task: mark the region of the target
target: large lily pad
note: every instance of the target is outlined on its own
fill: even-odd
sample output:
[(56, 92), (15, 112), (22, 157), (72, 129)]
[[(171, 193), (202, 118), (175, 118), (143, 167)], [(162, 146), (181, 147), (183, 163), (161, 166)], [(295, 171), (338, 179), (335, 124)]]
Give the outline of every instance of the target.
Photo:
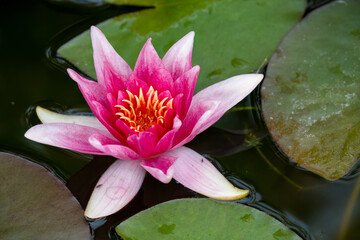
[(116, 231), (120, 236), (126, 240), (134, 239), (141, 240), (151, 240), (155, 239), (159, 240), (163, 239), (170, 240), (175, 239), (179, 240), (184, 239), (201, 240), (206, 239), (211, 240), (230, 239), (234, 240), (247, 239), (285, 239), (289, 240), (301, 238), (291, 231), (285, 226), (277, 220), (262, 212), (252, 208), (239, 204), (220, 202), (208, 199), (182, 199), (167, 202), (141, 212), (125, 221), (116, 227)]
[(267, 126), (273, 137), (283, 151), (293, 160), (309, 170), (329, 180), (335, 180), (345, 175), (360, 157), (360, 13), (360, 1), (354, 0), (344, 0), (331, 3), (311, 13), (289, 33), (283, 41), (270, 61), (267, 72), (261, 91), (263, 112)]
[[(147, 38), (152, 37), (154, 45), (161, 57), (170, 47), (170, 46), (187, 33), (192, 30), (196, 32), (193, 56), (193, 63), (201, 66), (200, 74), (196, 89), (198, 91), (214, 83), (235, 75), (252, 72), (256, 70), (261, 66), (265, 59), (271, 56), (283, 35), (300, 19), (304, 11), (306, 4), (305, 0), (222, 0), (185, 0), (175, 0), (171, 1), (157, 0), (150, 1), (138, 0), (107, 0), (111, 3), (122, 4), (130, 4), (144, 6), (156, 6), (137, 12), (124, 14), (99, 24), (98, 27), (103, 31), (119, 54), (133, 67), (140, 51)], [(95, 72), (93, 64), (90, 38), (88, 30), (82, 34), (68, 42), (59, 49), (58, 53), (91, 77), (95, 78)]]
[(77, 240), (90, 239), (90, 234), (89, 227), (83, 216), (83, 211), (79, 204), (66, 187), (56, 178), (44, 168), (36, 164), (19, 157), (5, 153), (0, 153), (0, 239), (12, 240), (27, 239), (47, 240), (52, 239), (58, 239)]

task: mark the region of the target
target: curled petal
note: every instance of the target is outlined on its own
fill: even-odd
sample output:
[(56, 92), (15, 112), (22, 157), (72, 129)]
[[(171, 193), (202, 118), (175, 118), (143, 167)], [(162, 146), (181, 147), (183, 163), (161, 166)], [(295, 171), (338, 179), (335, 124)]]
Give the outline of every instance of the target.
[(108, 41), (103, 33), (96, 27), (92, 25), (91, 30), (91, 35), (93, 50), (93, 55), (95, 68), (98, 82), (106, 87), (110, 91), (114, 91), (113, 87), (119, 84), (124, 88), (126, 85), (126, 81), (129, 76), (132, 72), (130, 67), (117, 53)]
[(139, 190), (143, 182), (145, 174), (145, 170), (140, 165), (138, 161), (132, 161), (118, 160), (113, 163), (101, 177), (96, 185), (85, 210), (85, 215), (87, 218), (94, 219), (101, 218), (112, 214), (118, 211), (130, 202), (135, 196)]
[(107, 153), (105, 153), (92, 146), (88, 141), (90, 136), (94, 134), (104, 135), (111, 139), (113, 137), (107, 132), (103, 132), (95, 128), (73, 124), (65, 123), (49, 123), (47, 124), (43, 124), (37, 125), (31, 128), (25, 133), (25, 137), (34, 141), (45, 144), (62, 148), (64, 148), (80, 152), (90, 154), (94, 154), (103, 155)]
[(163, 62), (165, 67), (171, 74), (173, 79), (175, 80), (191, 68), (192, 48), (193, 50), (194, 35), (194, 31), (190, 32), (173, 45), (167, 52), (163, 58)]
[(168, 156), (162, 155), (164, 156), (160, 156), (153, 158), (148, 159), (141, 161), (140, 165), (154, 177), (160, 181), (164, 183), (168, 183), (171, 181), (174, 171), (173, 167), (172, 166), (176, 159), (175, 157)]
[(248, 195), (249, 191), (236, 188), (205, 158), (191, 149), (184, 147), (180, 147), (167, 152), (167, 155), (177, 157), (177, 159), (173, 165), (174, 169), (174, 173), (173, 178), (188, 188), (203, 195), (220, 200), (235, 200), (243, 198)]
[(70, 115), (60, 114), (38, 106), (36, 108), (36, 112), (38, 117), (42, 123), (69, 123), (86, 126), (94, 128), (96, 128), (102, 131), (107, 132), (107, 130), (99, 121), (95, 116), (90, 116)]
[(97, 149), (107, 154), (123, 160), (135, 160), (140, 158), (138, 154), (134, 151), (128, 147), (123, 145), (117, 141), (100, 134), (92, 134), (89, 139), (89, 143)]
[(263, 78), (263, 74), (246, 74), (242, 75), (236, 76), (210, 86), (197, 93), (193, 98), (189, 111), (183, 121), (183, 125), (177, 134), (177, 146), (183, 145), (190, 141), (197, 135), (209, 127), (222, 117), (224, 113), (243, 99), (260, 83)]

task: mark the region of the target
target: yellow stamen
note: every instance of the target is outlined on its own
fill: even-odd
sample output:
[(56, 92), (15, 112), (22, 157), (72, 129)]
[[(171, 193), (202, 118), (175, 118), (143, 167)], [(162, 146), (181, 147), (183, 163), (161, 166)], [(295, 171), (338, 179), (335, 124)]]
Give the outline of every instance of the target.
[(119, 119), (123, 121), (132, 129), (137, 132), (142, 132), (156, 124), (164, 127), (165, 121), (165, 115), (167, 114), (168, 110), (173, 108), (173, 98), (166, 97), (160, 101), (158, 97), (158, 93), (151, 85), (145, 95), (141, 87), (138, 94), (134, 94), (128, 90), (126, 90), (128, 97), (127, 99), (123, 99), (122, 101), (125, 105), (115, 105), (115, 108), (117, 108), (117, 112), (115, 114)]

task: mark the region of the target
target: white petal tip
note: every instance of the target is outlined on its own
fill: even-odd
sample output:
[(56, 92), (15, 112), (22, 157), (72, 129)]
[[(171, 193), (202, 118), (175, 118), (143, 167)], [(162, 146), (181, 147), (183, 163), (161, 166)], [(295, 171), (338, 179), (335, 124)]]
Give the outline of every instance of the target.
[(208, 197), (219, 200), (227, 201), (231, 201), (238, 200), (244, 198), (249, 195), (249, 190), (237, 189), (239, 188), (234, 187), (233, 192), (227, 195), (217, 196), (208, 196)]
[(40, 106), (37, 106), (35, 110), (38, 117), (42, 123), (46, 123), (51, 121), (48, 119), (52, 117), (50, 116), (59, 115), (56, 113), (51, 111)]
[(30, 140), (33, 140), (31, 138), (31, 134), (29, 133), (30, 129), (24, 134), (24, 137)]
[(260, 82), (264, 77), (264, 74), (256, 74)]
[(91, 216), (91, 211), (90, 214), (88, 209), (86, 209), (84, 215), (84, 216), (86, 220), (91, 222), (99, 219), (105, 218), (107, 216), (97, 217)]
[(77, 81), (78, 77), (77, 78), (77, 73), (73, 70), (69, 68), (67, 70), (68, 75), (75, 81)]
[(90, 33), (92, 41), (94, 41), (94, 39), (97, 39), (105, 37), (103, 33), (100, 29), (95, 26), (91, 26), (90, 31)]
[(184, 36), (186, 36), (194, 38), (195, 32), (194, 31), (190, 31), (189, 33)]
[(92, 25), (90, 29), (92, 31), (98, 31), (100, 29), (96, 27), (97, 26)]

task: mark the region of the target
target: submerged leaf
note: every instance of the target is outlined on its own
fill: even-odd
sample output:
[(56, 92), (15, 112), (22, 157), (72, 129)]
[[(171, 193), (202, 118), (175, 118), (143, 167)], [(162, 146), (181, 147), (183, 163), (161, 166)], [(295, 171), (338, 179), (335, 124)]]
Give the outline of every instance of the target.
[(293, 160), (309, 170), (329, 180), (335, 180), (345, 175), (360, 157), (360, 66), (360, 40), (356, 33), (360, 30), (360, 2), (355, 0), (333, 2), (311, 13), (289, 33), (283, 41), (270, 61), (267, 71), (267, 75), (262, 86), (262, 103), (265, 120), (268, 128), (280, 148)]
[(23, 239), (35, 239), (39, 240), (58, 239), (79, 240), (90, 239), (90, 234), (89, 227), (83, 216), (83, 211), (79, 204), (66, 187), (48, 171), (44, 168), (36, 164), (19, 157), (5, 153), (0, 153), (0, 239), (14, 240)]
[(230, 239), (234, 240), (247, 239), (285, 239), (289, 240), (301, 238), (277, 220), (258, 210), (239, 204), (218, 202), (213, 200), (205, 199), (181, 199), (167, 202), (156, 206), (142, 212), (126, 220), (116, 227), (116, 231), (124, 240), (135, 239), (140, 240), (155, 239), (159, 240), (164, 239), (168, 240), (175, 239), (190, 239), (195, 240), (210, 239)]

